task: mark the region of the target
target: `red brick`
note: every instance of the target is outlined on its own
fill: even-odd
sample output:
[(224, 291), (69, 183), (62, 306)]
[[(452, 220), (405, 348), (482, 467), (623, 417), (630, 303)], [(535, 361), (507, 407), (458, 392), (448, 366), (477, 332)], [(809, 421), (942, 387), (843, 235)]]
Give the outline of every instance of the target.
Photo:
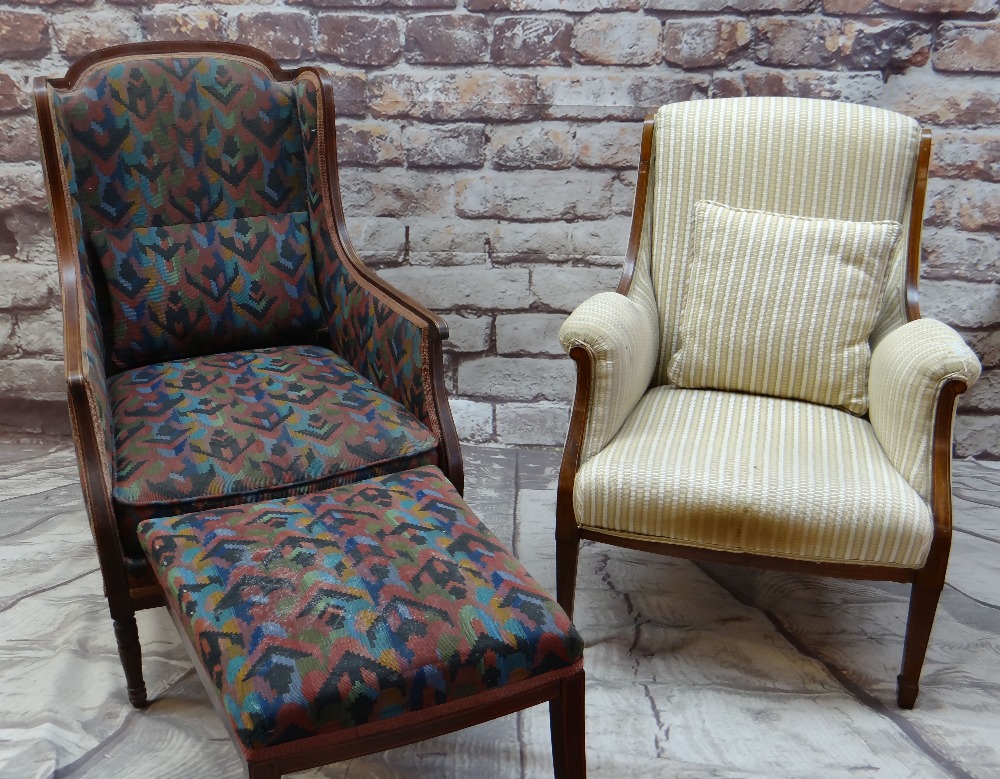
[(460, 178), (455, 182), (456, 212), (460, 217), (479, 219), (483, 218), (527, 222), (554, 220), (596, 219), (607, 217), (611, 203), (611, 177), (604, 172), (570, 171), (521, 171), (488, 175), (480, 173)]
[(0, 166), (0, 212), (11, 210), (24, 209), (36, 211), (45, 209), (48, 205), (43, 181), (42, 172), (39, 166), (19, 165)]
[(983, 15), (996, 11), (996, 0), (823, 0), (823, 12), (831, 14), (860, 15), (878, 16), (892, 14), (901, 11), (906, 13), (934, 15), (964, 13)]
[(29, 114), (20, 116), (7, 116), (0, 118), (0, 162), (21, 162), (34, 161), (39, 159), (38, 143), (36, 133), (35, 118)]
[(823, 12), (831, 14), (868, 15), (884, 15), (885, 9), (875, 0), (824, 0), (823, 7)]
[(912, 13), (938, 15), (948, 13), (966, 13), (979, 14), (994, 13), (998, 10), (996, 0), (880, 0), (881, 4), (887, 8)]
[(763, 64), (790, 67), (820, 67), (832, 64), (836, 59), (840, 41), (840, 25), (834, 20), (818, 18), (768, 17), (757, 23), (757, 42), (755, 46), (756, 59)]
[(884, 88), (881, 73), (829, 72), (810, 70), (789, 71), (774, 69), (759, 69), (754, 71), (730, 72), (715, 78), (713, 84), (713, 97), (762, 96), (787, 96), (812, 97), (867, 104), (879, 104)]
[(678, 65), (684, 68), (698, 68), (722, 65), (744, 56), (751, 40), (751, 27), (745, 19), (719, 18), (713, 19), (693, 18), (676, 20), (668, 19), (665, 29), (665, 60), (669, 63)]
[(373, 114), (381, 116), (405, 116), (432, 121), (456, 120), (497, 119), (509, 120), (531, 118), (537, 114), (537, 99), (534, 76), (507, 75), (498, 70), (471, 70), (457, 73), (419, 72), (371, 75), (369, 83), (370, 107)]
[(1000, 273), (1000, 237), (994, 234), (981, 232), (970, 233), (951, 228), (939, 228), (926, 231), (922, 245), (922, 277), (929, 279), (984, 283), (995, 289), (994, 284)]
[(222, 18), (214, 11), (202, 9), (181, 11), (154, 11), (146, 22), (148, 37), (153, 40), (217, 40), (223, 37)]
[(750, 13), (763, 11), (768, 13), (806, 11), (813, 5), (813, 0), (647, 0), (646, 7), (653, 10), (677, 12), (739, 12)]
[(453, 125), (449, 126), (417, 125), (405, 128), (403, 136), (407, 163), (409, 167), (459, 168), (481, 168), (485, 159), (485, 131), (483, 125)]
[(1000, 182), (1000, 133), (987, 131), (965, 130), (938, 130), (934, 132), (930, 176), (935, 177), (975, 179)]
[(602, 168), (633, 169), (638, 165), (642, 128), (639, 122), (620, 123), (610, 122), (580, 124), (575, 131), (575, 136), (577, 152), (576, 165), (585, 168)]
[(630, 69), (623, 72), (608, 68), (587, 68), (568, 74), (543, 74), (538, 76), (539, 103), (544, 107), (544, 117), (554, 119), (614, 120), (641, 120), (651, 111), (664, 104), (706, 96), (712, 79), (704, 74), (683, 74), (663, 69), (653, 71)]
[(947, 127), (966, 125), (975, 126), (994, 125), (1000, 122), (1000, 82), (996, 79), (949, 79), (925, 73), (921, 71), (892, 78), (886, 83), (881, 104), (885, 107), (913, 117), (922, 122)]
[(318, 22), (317, 52), (341, 63), (370, 67), (381, 67), (391, 64), (399, 59), (401, 52), (401, 26), (397, 19), (383, 16), (339, 14), (321, 15)]
[(8, 74), (0, 72), (0, 114), (17, 113), (22, 113), (30, 109), (31, 101), (28, 92), (24, 89)]
[(303, 13), (291, 12), (260, 12), (258, 13), (241, 13), (237, 16), (235, 41), (260, 48), (275, 58), (285, 60), (297, 60), (312, 52), (312, 34), (309, 16)]
[(364, 72), (338, 69), (332, 73), (336, 113), (338, 117), (355, 116), (363, 116), (368, 115), (367, 77)]
[[(1000, 184), (976, 180), (932, 179), (928, 191), (928, 200), (930, 206), (926, 220), (926, 224), (938, 227), (950, 227), (969, 232), (990, 231), (1000, 233)], [(998, 262), (1000, 262), (1000, 252), (998, 252)]]
[(921, 67), (929, 61), (932, 36), (932, 28), (925, 23), (893, 20), (891, 21), (876, 21), (846, 22), (841, 34), (838, 61), (848, 67), (864, 70), (888, 70), (897, 72), (912, 67)]
[[(291, 6), (308, 6), (323, 9), (331, 8), (344, 9), (379, 8), (387, 6), (388, 4), (387, 0), (285, 0), (286, 5)], [(229, 0), (233, 2), (243, 2), (243, 0)]]
[(50, 51), (50, 41), (49, 24), (45, 15), (40, 13), (10, 11), (2, 10), (0, 14), (0, 55), (5, 57), (31, 59), (47, 55)]
[(337, 156), (341, 164), (347, 166), (353, 165), (383, 167), (403, 165), (403, 156), (402, 135), (399, 126), (368, 122), (362, 123), (338, 123), (337, 131)]
[(491, 59), (495, 64), (520, 66), (535, 65), (569, 65), (571, 58), (570, 46), (573, 27), (567, 22), (559, 19), (533, 16), (520, 16), (499, 19), (494, 27)]
[(556, 11), (563, 12), (569, 10), (576, 13), (585, 13), (597, 10), (639, 10), (642, 0), (573, 0), (571, 8), (567, 8), (567, 0), (467, 0), (467, 9), (474, 12), (506, 11), (517, 12), (537, 12)]
[(451, 175), (410, 171), (405, 175), (389, 175), (381, 171), (360, 168), (350, 171), (350, 176), (344, 176), (345, 200), (353, 204), (354, 208), (368, 216), (393, 217), (441, 215), (440, 205), (450, 200)]
[(20, 6), (52, 6), (58, 4), (62, 5), (85, 6), (93, 6), (98, 0), (16, 0), (16, 4)]
[(488, 20), (483, 17), (474, 15), (437, 14), (418, 16), (407, 24), (405, 49), (408, 61), (425, 64), (458, 64), (487, 62), (489, 58), (488, 34), (490, 26)]
[(968, 72), (1000, 72), (1000, 23), (977, 25), (943, 24), (938, 31), (938, 38), (932, 60), (934, 68), (939, 71)]
[(56, 16), (54, 33), (59, 50), (70, 59), (78, 58), (99, 48), (141, 40), (142, 34), (134, 15), (121, 9), (114, 9), (92, 13), (81, 12), (77, 14)]
[(525, 169), (563, 169), (571, 166), (574, 156), (574, 143), (572, 135), (568, 128), (559, 129), (549, 125), (534, 124), (518, 126), (497, 127), (492, 130), (490, 143), (493, 159), (493, 167), (502, 170)]
[(575, 25), (573, 37), (573, 46), (582, 62), (602, 64), (645, 65), (660, 61), (661, 24), (656, 18), (639, 14), (594, 14), (586, 16)]

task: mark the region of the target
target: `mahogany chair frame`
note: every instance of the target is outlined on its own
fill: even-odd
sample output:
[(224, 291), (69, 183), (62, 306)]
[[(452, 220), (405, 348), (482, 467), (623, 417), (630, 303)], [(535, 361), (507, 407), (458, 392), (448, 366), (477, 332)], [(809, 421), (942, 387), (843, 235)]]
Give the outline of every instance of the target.
[[(951, 481), (953, 418), (958, 398), (967, 388), (965, 381), (953, 380), (942, 386), (935, 413), (932, 464), (933, 479), (931, 503), (934, 527), (933, 539), (924, 567), (916, 569), (830, 562), (801, 561), (778, 557), (712, 550), (651, 540), (638, 539), (577, 524), (573, 506), (573, 488), (578, 468), (593, 384), (593, 365), (589, 351), (579, 346), (569, 351), (578, 372), (568, 434), (558, 480), (556, 513), (557, 600), (572, 618), (573, 613), (580, 541), (585, 539), (684, 559), (858, 580), (883, 580), (912, 584), (901, 671), (897, 678), (897, 704), (903, 709), (913, 708), (919, 689), (919, 678), (947, 568), (952, 538), (952, 504)], [(907, 259), (904, 277), (906, 321), (919, 320), (918, 287), (922, 224), (931, 148), (931, 131), (923, 127), (912, 193)], [(624, 295), (629, 291), (636, 263), (645, 214), (653, 145), (654, 117), (650, 114), (644, 123), (631, 230), (623, 272), (616, 293)]]
[(80, 329), (80, 287), (77, 244), (71, 208), (65, 184), (49, 92), (74, 88), (86, 70), (109, 60), (154, 55), (182, 55), (231, 56), (252, 60), (266, 68), (277, 81), (292, 81), (305, 72), (314, 75), (320, 82), (324, 121), (322, 142), (326, 145), (325, 195), (335, 223), (334, 239), (342, 259), (347, 262), (359, 283), (371, 294), (382, 299), (418, 327), (422, 335), (422, 356), (432, 378), (430, 405), (439, 425), (438, 464), (460, 493), (464, 485), (463, 463), (457, 432), (448, 406), (443, 367), (442, 343), (449, 333), (443, 319), (381, 279), (361, 262), (348, 236), (339, 188), (333, 81), (326, 71), (313, 65), (285, 71), (272, 57), (252, 47), (232, 43), (187, 41), (126, 44), (95, 51), (76, 61), (62, 78), (36, 77), (33, 88), (45, 177), (53, 223), (61, 288), (65, 351), (65, 369), (70, 415), (79, 464), (81, 484), (117, 642), (119, 655), (125, 672), (129, 701), (138, 709), (148, 704), (141, 663), (141, 652), (135, 615), (136, 611), (165, 605), (165, 596), (144, 558), (128, 557), (122, 548), (112, 498), (103, 479), (99, 438), (92, 415), (86, 376), (83, 334)]

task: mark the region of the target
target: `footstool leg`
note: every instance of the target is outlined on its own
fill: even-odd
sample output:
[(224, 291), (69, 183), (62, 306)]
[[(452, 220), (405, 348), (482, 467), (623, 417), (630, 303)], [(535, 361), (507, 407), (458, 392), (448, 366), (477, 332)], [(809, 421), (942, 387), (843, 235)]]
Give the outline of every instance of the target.
[(244, 775), (247, 779), (280, 779), (281, 775), (275, 762), (264, 762), (262, 763), (245, 764)]
[(148, 705), (146, 688), (143, 676), (141, 660), (141, 651), (136, 620), (133, 612), (123, 616), (113, 619), (114, 630), (118, 648), (118, 653), (122, 664), (126, 679), (128, 698), (133, 707), (142, 709)]
[(585, 711), (584, 704), (585, 676), (583, 670), (563, 681), (561, 695), (550, 700), (550, 722), (554, 772), (555, 779), (586, 779), (585, 728)]

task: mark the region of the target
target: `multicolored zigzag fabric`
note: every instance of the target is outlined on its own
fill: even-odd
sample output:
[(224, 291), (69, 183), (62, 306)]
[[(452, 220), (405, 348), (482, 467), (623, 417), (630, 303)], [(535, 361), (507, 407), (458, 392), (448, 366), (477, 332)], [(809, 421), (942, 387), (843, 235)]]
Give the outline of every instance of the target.
[(98, 230), (90, 236), (98, 253), (109, 291), (112, 323), (112, 361), (117, 368), (125, 368), (215, 351), (228, 351), (276, 342), (313, 342), (323, 318), (317, 294), (306, 212), (293, 213), (232, 219), (186, 225)]
[(306, 210), (304, 160), (293, 84), (275, 81), (262, 65), (237, 57), (152, 55), (103, 65), (88, 71), (73, 90), (54, 93), (54, 101), (75, 166), (76, 198), (80, 205), (84, 235), (98, 229), (174, 225)]
[(133, 534), (136, 519), (159, 515), (185, 513), (214, 505), (266, 499), (298, 490), (307, 491), (378, 475), (380, 466), (394, 471), (436, 462), (436, 438), (414, 416), (355, 372), (343, 358), (320, 346), (289, 346), (228, 353), (150, 365), (120, 373), (108, 380), (117, 454), (114, 498), (126, 539)]
[(468, 508), (439, 470), (428, 466), (321, 493), (140, 523), (139, 536), (203, 663), (243, 744), (251, 749), (357, 726), (444, 703), (572, 665), (582, 656), (583, 643), (564, 612)]

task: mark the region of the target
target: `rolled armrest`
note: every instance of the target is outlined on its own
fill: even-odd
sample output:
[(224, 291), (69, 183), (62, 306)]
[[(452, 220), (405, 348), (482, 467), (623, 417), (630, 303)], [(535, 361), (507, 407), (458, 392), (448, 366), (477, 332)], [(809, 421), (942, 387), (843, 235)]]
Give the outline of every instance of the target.
[[(876, 436), (894, 466), (926, 501), (931, 501), (933, 443), (938, 400), (943, 388), (950, 382), (961, 382), (967, 389), (979, 378), (981, 367), (977, 357), (952, 328), (934, 319), (919, 319), (903, 325), (886, 336), (875, 349), (872, 355), (869, 378), (869, 417)], [(955, 413), (952, 407), (939, 413)]]
[(581, 447), (580, 462), (584, 462), (605, 446), (619, 429), (648, 387), (656, 364), (658, 348), (658, 325), (655, 311), (642, 301), (611, 292), (602, 292), (588, 299), (573, 312), (563, 325), (559, 335), (562, 346), (568, 353), (575, 348), (583, 348), (589, 353), (592, 365), (592, 380), (585, 431)]

